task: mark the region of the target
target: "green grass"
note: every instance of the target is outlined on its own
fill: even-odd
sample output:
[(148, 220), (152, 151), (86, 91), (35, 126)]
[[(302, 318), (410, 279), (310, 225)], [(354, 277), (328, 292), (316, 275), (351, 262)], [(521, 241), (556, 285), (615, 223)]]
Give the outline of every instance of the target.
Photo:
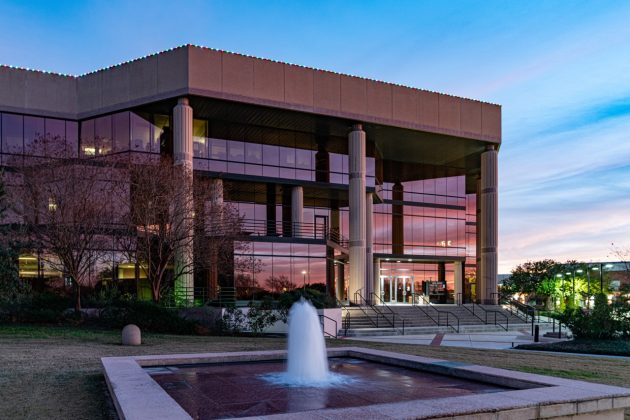
[(575, 340), (551, 343), (528, 344), (520, 345), (516, 348), (527, 350), (536, 350), (562, 352), (590, 354), (605, 355), (630, 356), (630, 340), (607, 340), (577, 339)]
[[(0, 417), (10, 419), (18, 418), (41, 419), (112, 419), (116, 417), (102, 374), (100, 357), (133, 355), (265, 350), (286, 348), (286, 338), (191, 336), (180, 336), (161, 334), (143, 334), (143, 345), (138, 347), (124, 347), (120, 345), (120, 332), (85, 328), (28, 326), (0, 326)], [(464, 348), (374, 343), (345, 340), (329, 340), (327, 346), (360, 346), (457, 361), (584, 380), (614, 385), (630, 386), (630, 360), (623, 359), (570, 356), (559, 354), (517, 352), (506, 350), (481, 350)]]

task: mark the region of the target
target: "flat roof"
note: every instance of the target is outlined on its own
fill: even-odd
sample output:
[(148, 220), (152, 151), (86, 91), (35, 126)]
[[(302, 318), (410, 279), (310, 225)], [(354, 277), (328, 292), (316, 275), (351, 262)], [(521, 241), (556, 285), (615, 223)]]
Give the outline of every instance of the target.
[(0, 66), (0, 111), (74, 119), (82, 119), (123, 109), (127, 109), (174, 97), (190, 95), (342, 119), (495, 143), (501, 143), (501, 107), (495, 104), (353, 76), (191, 45), (186, 45), (79, 76), (68, 75), (4, 66)]

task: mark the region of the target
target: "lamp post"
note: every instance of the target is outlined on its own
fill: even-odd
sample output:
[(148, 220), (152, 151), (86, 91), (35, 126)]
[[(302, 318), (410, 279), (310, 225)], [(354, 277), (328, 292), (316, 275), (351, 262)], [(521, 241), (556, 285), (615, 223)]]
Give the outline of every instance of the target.
[(305, 290), (306, 278), (307, 272), (308, 271), (304, 270), (301, 272), (303, 276), (303, 290)]

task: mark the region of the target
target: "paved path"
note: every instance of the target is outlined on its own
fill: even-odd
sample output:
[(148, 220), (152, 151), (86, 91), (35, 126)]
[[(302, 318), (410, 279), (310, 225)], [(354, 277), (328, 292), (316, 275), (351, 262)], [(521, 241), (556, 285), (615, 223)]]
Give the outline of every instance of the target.
[[(462, 347), (484, 349), (509, 349), (520, 344), (533, 343), (533, 338), (529, 333), (514, 331), (516, 332), (466, 333), (461, 334), (449, 333), (396, 336), (350, 337), (345, 339), (352, 340), (378, 342), (384, 342), (402, 344), (412, 344), (438, 346), (443, 346)], [(558, 339), (546, 338), (541, 337), (541, 341), (546, 342), (555, 341), (559, 341)]]

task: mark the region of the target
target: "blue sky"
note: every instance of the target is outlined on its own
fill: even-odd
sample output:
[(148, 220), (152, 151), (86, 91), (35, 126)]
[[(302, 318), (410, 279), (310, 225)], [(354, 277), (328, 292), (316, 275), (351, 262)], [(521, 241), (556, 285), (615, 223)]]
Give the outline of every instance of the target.
[(0, 1), (0, 63), (72, 74), (82, 73), (186, 43), (191, 43), (418, 87), (498, 103), (503, 106), (503, 143), (500, 154), (500, 272), (506, 272), (524, 260), (544, 258), (598, 260), (611, 258), (611, 243), (630, 247), (630, 23), (630, 2), (624, 1), (391, 1), (191, 1), (171, 2), (149, 1)]

